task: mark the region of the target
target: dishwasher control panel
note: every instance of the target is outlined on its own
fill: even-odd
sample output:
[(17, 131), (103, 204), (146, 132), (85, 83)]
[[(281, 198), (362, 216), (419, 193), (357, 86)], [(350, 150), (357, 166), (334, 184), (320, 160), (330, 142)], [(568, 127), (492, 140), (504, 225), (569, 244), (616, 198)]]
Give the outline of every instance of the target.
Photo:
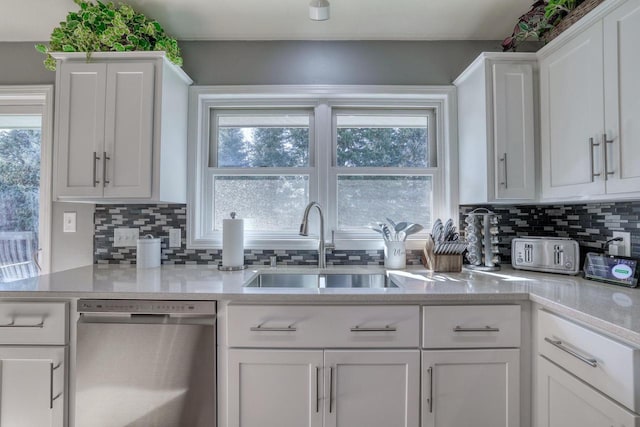
[(216, 309), (215, 302), (211, 301), (180, 301), (158, 300), (115, 300), (79, 299), (77, 308), (79, 313), (124, 313), (147, 314), (216, 314)]

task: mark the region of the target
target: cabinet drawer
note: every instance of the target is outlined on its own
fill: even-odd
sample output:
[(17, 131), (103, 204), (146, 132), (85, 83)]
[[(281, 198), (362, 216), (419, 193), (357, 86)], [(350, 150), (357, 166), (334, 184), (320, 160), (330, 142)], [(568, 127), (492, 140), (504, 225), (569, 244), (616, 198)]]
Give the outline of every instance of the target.
[(228, 342), (230, 347), (261, 347), (290, 348), (294, 347), (317, 348), (346, 347), (352, 348), (369, 347), (419, 347), (419, 307), (415, 306), (281, 306), (271, 305), (267, 306), (231, 305), (228, 309)]
[(67, 311), (67, 303), (61, 302), (57, 303), (39, 302), (2, 302), (0, 306), (0, 344), (21, 344), (30, 345), (34, 344), (47, 345), (64, 345), (67, 341), (66, 325)]
[(510, 347), (514, 348), (520, 346), (520, 305), (503, 305), (501, 306), (425, 306), (423, 317), (423, 348), (491, 348)]
[(545, 311), (538, 311), (538, 352), (620, 403), (636, 412), (640, 411), (640, 393), (638, 367), (640, 361), (638, 349), (629, 346), (560, 317)]

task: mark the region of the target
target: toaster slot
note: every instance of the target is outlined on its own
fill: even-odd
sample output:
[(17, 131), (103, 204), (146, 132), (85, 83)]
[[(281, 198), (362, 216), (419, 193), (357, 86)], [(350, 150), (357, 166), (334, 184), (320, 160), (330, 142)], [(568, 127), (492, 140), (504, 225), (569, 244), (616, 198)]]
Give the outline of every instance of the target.
[(532, 263), (533, 253), (533, 245), (530, 243), (525, 243), (524, 248), (524, 259), (525, 263)]
[(558, 245), (554, 245), (554, 264), (557, 265), (562, 265), (563, 263), (563, 253), (564, 251), (562, 246)]

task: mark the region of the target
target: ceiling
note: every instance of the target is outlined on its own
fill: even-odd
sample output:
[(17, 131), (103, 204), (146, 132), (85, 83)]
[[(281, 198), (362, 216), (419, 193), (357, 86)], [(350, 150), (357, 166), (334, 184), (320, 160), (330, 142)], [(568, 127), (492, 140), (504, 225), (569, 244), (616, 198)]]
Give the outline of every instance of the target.
[[(501, 40), (511, 33), (518, 17), (528, 10), (534, 0), (331, 0), (331, 20), (321, 22), (311, 21), (308, 17), (308, 0), (127, 0), (134, 8), (159, 21), (170, 34), (181, 40)], [(65, 17), (68, 11), (79, 9), (72, 0), (0, 0), (2, 11), (0, 15), (0, 41), (47, 41), (52, 29)]]

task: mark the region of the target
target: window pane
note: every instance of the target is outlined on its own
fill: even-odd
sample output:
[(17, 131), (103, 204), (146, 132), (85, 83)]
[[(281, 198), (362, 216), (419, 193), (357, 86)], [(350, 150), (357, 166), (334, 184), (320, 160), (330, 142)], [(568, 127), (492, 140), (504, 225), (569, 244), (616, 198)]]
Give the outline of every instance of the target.
[(7, 282), (37, 275), (36, 267), (33, 260), (38, 246), (37, 235), (39, 227), (39, 200), (41, 139), (40, 124), (41, 116), (23, 116), (1, 115), (0, 121), (0, 282)]
[(430, 227), (432, 207), (432, 178), (428, 176), (367, 176), (339, 175), (337, 183), (338, 190), (338, 228), (342, 230), (366, 227), (370, 222), (383, 221), (388, 217), (397, 222), (404, 221), (418, 223), (426, 228)]
[(222, 219), (229, 218), (230, 212), (236, 212), (239, 218), (245, 219), (245, 230), (264, 231), (298, 231), (303, 211), (309, 200), (309, 176), (215, 176), (214, 181), (214, 229), (222, 231)]
[(336, 113), (337, 150), (336, 161), (338, 167), (424, 167), (435, 166), (435, 153), (431, 153), (429, 147), (428, 118), (427, 113), (381, 114), (348, 114)]
[(301, 113), (284, 113), (280, 112), (262, 113), (220, 113), (216, 115), (218, 123), (217, 144), (217, 167), (305, 167), (309, 165), (310, 127), (310, 113), (306, 111)]

